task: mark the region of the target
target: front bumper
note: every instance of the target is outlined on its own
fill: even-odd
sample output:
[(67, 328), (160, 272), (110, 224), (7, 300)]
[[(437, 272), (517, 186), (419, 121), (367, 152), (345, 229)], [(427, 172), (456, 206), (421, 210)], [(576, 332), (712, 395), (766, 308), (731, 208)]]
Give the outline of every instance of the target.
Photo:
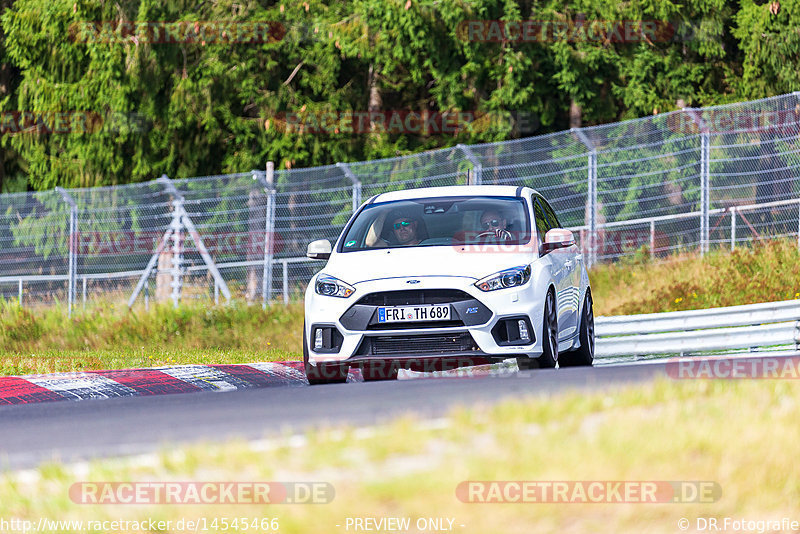
[[(306, 321), (309, 363), (338, 362), (357, 364), (370, 361), (457, 358), (501, 358), (519, 355), (538, 357), (542, 351), (540, 338), (543, 297), (535, 295), (530, 283), (520, 287), (484, 293), (474, 286), (475, 279), (464, 277), (413, 277), (417, 282), (409, 285), (410, 278), (383, 279), (356, 284), (356, 294), (348, 299), (316, 295), (311, 284), (306, 295)], [(408, 305), (415, 304), (448, 304), (451, 311), (449, 321), (392, 324), (378, 323), (376, 310), (379, 306)], [(508, 331), (506, 323), (510, 319), (513, 326), (519, 320), (525, 321), (531, 342), (504, 343), (501, 331)], [(324, 332), (326, 341), (336, 338), (336, 345), (315, 349), (315, 339), (319, 328), (328, 329)]]

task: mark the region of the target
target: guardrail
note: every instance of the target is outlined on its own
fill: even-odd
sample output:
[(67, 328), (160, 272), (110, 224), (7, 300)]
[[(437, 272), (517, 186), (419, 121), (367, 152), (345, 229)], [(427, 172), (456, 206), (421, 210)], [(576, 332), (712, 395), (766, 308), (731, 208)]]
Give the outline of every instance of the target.
[(596, 357), (637, 356), (664, 354), (686, 354), (711, 351), (732, 351), (746, 349), (753, 351), (765, 348), (781, 348), (800, 350), (800, 300), (787, 301), (700, 310), (607, 317), (597, 317), (596, 322)]

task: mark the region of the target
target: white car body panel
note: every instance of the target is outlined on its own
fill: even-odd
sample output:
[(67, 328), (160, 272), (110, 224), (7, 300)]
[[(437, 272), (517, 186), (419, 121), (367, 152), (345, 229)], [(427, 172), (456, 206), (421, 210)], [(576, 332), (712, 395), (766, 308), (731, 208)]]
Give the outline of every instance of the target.
[(366, 281), (384, 279), (418, 277), (455, 276), (472, 278), (474, 282), (492, 273), (500, 270), (497, 255), (501, 256), (502, 267), (513, 267), (531, 263), (532, 255), (511, 253), (487, 254), (475, 252), (461, 252), (462, 247), (438, 246), (432, 247), (378, 249), (332, 255), (323, 272), (347, 282), (356, 287)]
[[(399, 191), (381, 194), (367, 201), (364, 205), (407, 199), (458, 196), (486, 196), (519, 197), (525, 199), (531, 222), (532, 239), (530, 246), (519, 246), (510, 251), (486, 252), (466, 251), (463, 246), (444, 245), (440, 246), (401, 247), (341, 252), (342, 232), (325, 267), (311, 279), (305, 297), (305, 334), (308, 341), (308, 362), (312, 365), (324, 362), (356, 362), (366, 360), (366, 356), (353, 356), (366, 336), (410, 336), (421, 334), (469, 332), (482, 355), (502, 357), (517, 355), (535, 358), (542, 354), (544, 298), (550, 287), (555, 288), (559, 330), (559, 351), (577, 347), (580, 308), (590, 284), (581, 253), (576, 245), (554, 251), (540, 257), (537, 245), (544, 237), (537, 235), (531, 203), (532, 189), (509, 186), (453, 186)], [(462, 290), (490, 310), (492, 316), (481, 325), (438, 328), (359, 330), (348, 329), (342, 323), (343, 316), (366, 295), (379, 292), (413, 290)], [(498, 345), (491, 331), (500, 319), (513, 316), (525, 316), (530, 319), (535, 339), (528, 345)], [(529, 281), (521, 286), (483, 292), (474, 285), (480, 279), (504, 269), (530, 264), (531, 272)], [(341, 346), (336, 353), (318, 352), (314, 350), (313, 328), (319, 325), (334, 326), (342, 336)], [(336, 278), (356, 289), (348, 298), (320, 295), (315, 290), (317, 278), (323, 273)], [(351, 220), (358, 216), (360, 209)]]

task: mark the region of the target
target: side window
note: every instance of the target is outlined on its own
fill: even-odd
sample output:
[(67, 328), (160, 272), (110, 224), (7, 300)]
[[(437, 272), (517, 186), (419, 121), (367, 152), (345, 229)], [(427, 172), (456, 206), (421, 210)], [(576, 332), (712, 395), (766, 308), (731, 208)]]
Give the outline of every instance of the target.
[(550, 228), (546, 218), (545, 212), (543, 210), (538, 198), (534, 196), (532, 198), (534, 210), (534, 215), (539, 247), (544, 241), (544, 236)]
[(538, 200), (541, 204), (544, 211), (547, 217), (549, 226), (551, 228), (562, 228), (561, 224), (560, 224), (554, 211), (550, 205), (543, 198), (539, 197)]

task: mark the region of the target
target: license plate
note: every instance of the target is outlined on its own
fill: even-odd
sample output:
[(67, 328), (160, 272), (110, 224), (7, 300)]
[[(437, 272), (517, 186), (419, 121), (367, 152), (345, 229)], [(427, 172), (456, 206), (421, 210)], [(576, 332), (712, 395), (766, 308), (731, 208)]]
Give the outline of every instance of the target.
[(382, 307), (378, 308), (378, 323), (403, 322), (440, 321), (450, 320), (450, 305), (422, 305), (424, 306)]

